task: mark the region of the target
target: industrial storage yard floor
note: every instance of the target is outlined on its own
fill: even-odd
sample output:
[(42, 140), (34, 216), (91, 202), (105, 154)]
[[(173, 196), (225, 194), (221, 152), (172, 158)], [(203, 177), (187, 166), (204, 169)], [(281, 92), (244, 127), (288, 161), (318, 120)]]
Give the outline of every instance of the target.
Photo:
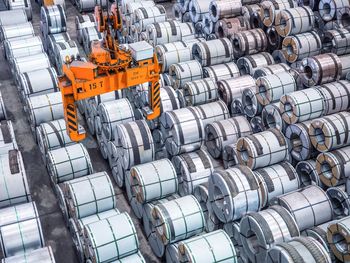
[[(43, 163), (40, 150), (33, 136), (16, 87), (12, 79), (12, 75), (8, 63), (2, 54), (0, 61), (0, 88), (8, 115), (8, 119), (12, 121), (19, 149), (22, 153), (28, 180), (33, 199), (36, 203), (39, 211), (40, 219), (43, 229), (46, 244), (52, 247), (55, 257), (57, 263), (74, 263), (79, 262), (74, 250), (71, 236), (66, 226), (55, 195), (50, 183), (50, 179), (45, 166)], [(130, 214), (136, 227), (140, 244), (141, 253), (142, 253), (147, 262), (161, 262), (158, 258), (154, 256), (140, 225), (141, 222), (134, 216), (122, 190), (117, 187), (117, 207), (122, 212), (126, 211)], [(95, 172), (106, 171), (111, 175), (111, 173), (108, 163), (102, 157), (99, 151), (95, 138), (89, 136), (83, 143), (88, 149), (93, 165)], [(74, 19), (78, 12), (69, 0), (66, 0), (66, 14), (67, 18), (68, 32), (72, 39), (76, 41), (76, 32)], [(40, 24), (40, 6), (32, 0), (33, 18), (32, 22), (37, 35), (40, 35), (39, 22)], [(80, 53), (84, 54), (83, 48), (80, 48)]]

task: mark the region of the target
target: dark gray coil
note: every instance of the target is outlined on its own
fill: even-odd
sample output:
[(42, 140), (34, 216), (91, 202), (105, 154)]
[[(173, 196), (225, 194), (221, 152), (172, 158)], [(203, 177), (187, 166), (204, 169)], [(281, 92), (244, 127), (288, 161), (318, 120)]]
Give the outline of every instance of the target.
[(248, 22), (250, 26), (250, 28), (259, 28), (264, 29), (264, 26), (261, 20), (259, 15), (261, 8), (261, 7), (260, 3), (256, 3), (254, 4), (242, 6), (242, 15)]
[(277, 31), (275, 26), (271, 26), (273, 27), (269, 27), (266, 31), (266, 33), (268, 44), (268, 50), (269, 52), (273, 52), (275, 50), (281, 49), (282, 47), (282, 45), (283, 37), (280, 36)]
[(225, 146), (224, 150), (222, 154), (223, 164), (225, 169), (227, 169), (231, 167), (233, 167), (239, 164), (237, 156), (237, 149), (236, 144), (230, 144), (226, 146)]
[(340, 27), (344, 27), (345, 28), (350, 26), (349, 18), (350, 14), (350, 8), (348, 4), (348, 3), (345, 2), (345, 5), (338, 10), (337, 11), (337, 22)]
[(258, 100), (256, 90), (256, 88), (247, 88), (243, 90), (242, 95), (242, 100), (241, 98), (242, 103), (243, 111), (245, 115), (251, 118), (255, 117), (255, 116), (260, 114), (262, 111), (263, 106), (262, 105)]
[(272, 52), (272, 56), (276, 64), (277, 63), (288, 63), (286, 59), (282, 50), (275, 50)]
[(337, 18), (337, 12), (342, 8), (349, 5), (349, 2), (346, 0), (320, 0), (319, 5), (319, 12), (321, 16), (324, 21), (328, 22)]
[(299, 176), (300, 180), (300, 187), (304, 187), (310, 185), (316, 185), (322, 188), (323, 190), (326, 187), (322, 182), (316, 170), (316, 162), (313, 158), (309, 160), (303, 161), (298, 162), (295, 168)]
[(222, 38), (224, 37), (228, 38), (234, 34), (235, 33), (246, 30), (250, 29), (249, 21), (247, 21), (244, 17), (240, 16), (239, 17), (227, 18), (225, 18), (216, 22), (214, 30), (215, 33), (218, 38)]
[(329, 197), (333, 207), (334, 218), (340, 218), (344, 217), (349, 216), (350, 210), (350, 199), (348, 194), (347, 194), (345, 185), (338, 185), (340, 186), (332, 187), (328, 188), (326, 192)]
[(285, 132), (287, 125), (285, 121), (283, 120), (280, 108), (279, 107), (279, 102), (277, 102), (265, 106), (262, 111), (261, 115), (262, 121), (263, 124), (265, 129), (273, 128), (277, 128), (283, 132)]
[(260, 116), (253, 116), (255, 117), (251, 118), (250, 123), (253, 133), (256, 133), (263, 132), (265, 129), (262, 119)]

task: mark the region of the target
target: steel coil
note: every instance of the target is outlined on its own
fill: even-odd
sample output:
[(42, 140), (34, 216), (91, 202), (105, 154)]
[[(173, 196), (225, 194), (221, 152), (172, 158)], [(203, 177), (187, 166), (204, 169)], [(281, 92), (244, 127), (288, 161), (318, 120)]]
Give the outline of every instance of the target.
[(209, 10), (210, 18), (214, 23), (221, 19), (225, 18), (229, 18), (237, 16), (241, 14), (242, 3), (239, 1), (235, 0), (235, 1), (228, 0), (225, 0), (221, 1), (211, 1), (209, 6)]
[[(219, 100), (218, 101), (201, 105), (194, 107), (201, 119), (203, 124), (204, 129), (205, 129), (207, 125), (214, 122), (214, 121), (218, 121), (223, 120), (229, 118), (229, 111), (226, 105), (223, 101)], [(203, 140), (205, 136), (205, 134), (204, 133), (203, 136)]]
[(300, 231), (319, 225), (332, 220), (333, 216), (333, 210), (332, 205), (329, 198), (324, 190), (319, 187), (314, 185), (311, 185), (293, 192), (282, 195), (270, 201), (272, 205), (277, 204), (281, 205), (291, 213), (297, 224)]
[(244, 249), (248, 257), (251, 262), (266, 262), (267, 258), (268, 250), (279, 243), (288, 241), (295, 237), (299, 237), (299, 231), (298, 226), (290, 213), (285, 208), (278, 206), (271, 206), (267, 209), (259, 212), (252, 212), (243, 217), (240, 224), (241, 238)]
[(234, 263), (238, 262), (237, 261), (237, 257), (235, 249), (228, 235), (222, 230), (218, 230), (188, 239), (179, 243), (178, 248), (180, 256), (180, 262), (203, 262), (207, 260), (211, 260), (215, 262), (226, 261)]
[(183, 101), (184, 106), (195, 106), (215, 101), (219, 98), (217, 92), (218, 88), (216, 83), (213, 79), (209, 78), (204, 78), (206, 79), (197, 80), (185, 83), (182, 90), (183, 94), (183, 98), (184, 102)]
[(289, 262), (297, 262), (301, 261), (313, 263), (321, 262), (330, 263), (332, 262), (328, 252), (318, 241), (313, 238), (309, 237), (295, 237), (287, 242), (278, 244), (269, 250), (268, 253), (266, 262), (270, 263)]
[(191, 17), (192, 22), (196, 23), (197, 22), (203, 19), (203, 16), (208, 13), (209, 13), (209, 6), (211, 2), (211, 0), (191, 0), (189, 4), (189, 9)]
[(230, 39), (233, 47), (233, 56), (237, 59), (243, 56), (253, 54), (264, 51), (267, 49), (267, 38), (265, 33), (262, 29), (258, 28), (255, 29), (254, 29), (238, 32), (233, 34)]
[(260, 116), (254, 116), (254, 117), (250, 119), (250, 123), (253, 133), (258, 133), (264, 131), (265, 129), (262, 119)]
[(103, 262), (111, 262), (111, 260), (115, 260), (137, 253), (139, 248), (139, 243), (135, 227), (129, 215), (125, 212), (120, 214), (91, 223), (84, 226), (85, 255), (87, 259), (90, 259), (92, 263)]
[(75, 3), (80, 13), (85, 12), (94, 11), (94, 7), (97, 5), (99, 5), (103, 8), (106, 8), (107, 6), (107, 1), (105, 0), (98, 1), (96, 0), (75, 0)]
[(343, 0), (320, 0), (319, 3), (319, 13), (323, 20), (327, 22), (328, 22), (337, 18), (337, 12), (341, 10), (341, 8), (348, 6), (349, 4), (347, 1)]
[(225, 147), (230, 144), (236, 143), (239, 138), (249, 135), (253, 134), (251, 126), (249, 122), (245, 117), (241, 116), (230, 118), (225, 120), (216, 121), (207, 125), (205, 130), (206, 134), (205, 144), (209, 153), (210, 153), (213, 158), (218, 158), (222, 156)]
[(122, 14), (129, 15), (133, 14), (135, 12), (133, 11), (139, 8), (139, 7), (143, 7), (147, 8), (155, 5), (155, 3), (154, 1), (150, 1), (132, 0), (122, 0), (120, 4)]
[(237, 142), (237, 153), (240, 164), (245, 165), (253, 169), (264, 167), (289, 159), (288, 145), (284, 136), (280, 130), (274, 128), (263, 132), (240, 138)]
[(227, 79), (234, 78), (238, 78), (240, 75), (237, 65), (233, 62), (228, 62), (230, 63), (225, 63), (212, 66), (206, 67), (203, 68), (203, 74), (204, 78), (210, 78), (216, 82)]
[(300, 180), (300, 186), (303, 187), (310, 185), (316, 185), (322, 188), (323, 189), (325, 189), (325, 185), (322, 182), (316, 170), (316, 162), (313, 158), (309, 160), (303, 161), (298, 162), (295, 168), (299, 176)]
[(9, 151), (18, 149), (18, 146), (16, 140), (14, 131), (13, 126), (11, 121), (2, 120), (0, 123), (0, 154), (8, 154)]
[(233, 117), (238, 116), (244, 115), (245, 114), (244, 111), (242, 103), (242, 99), (240, 98), (235, 98), (232, 102), (230, 110), (231, 110), (231, 113)]
[(15, 10), (10, 10), (2, 11), (0, 18), (0, 26), (6, 26), (11, 25), (20, 24), (28, 22), (27, 14), (26, 13), (24, 9), (13, 9)]
[(166, 246), (165, 256), (166, 262), (167, 263), (179, 263), (179, 256), (178, 247), (178, 243), (173, 243), (175, 244), (170, 244)]
[(263, 107), (257, 99), (256, 86), (253, 88), (247, 88), (243, 90), (241, 100), (243, 111), (244, 114), (249, 117), (252, 118), (258, 115), (262, 112)]
[(62, 42), (66, 42), (70, 40), (71, 39), (68, 33), (67, 32), (63, 32), (63, 33), (52, 34), (46, 37), (44, 44), (45, 49), (53, 65), (55, 62), (55, 53), (56, 43)]
[(348, 216), (343, 218), (336, 221), (330, 223), (327, 229), (327, 240), (330, 245), (330, 247), (336, 258), (342, 262), (346, 262), (350, 260), (350, 254), (348, 249), (349, 239), (349, 235), (350, 231), (349, 227), (350, 223), (350, 216)]
[(55, 64), (59, 75), (62, 75), (63, 73), (62, 69), (64, 64), (66, 64), (66, 58), (68, 57), (73, 60), (79, 57), (79, 52), (78, 48), (76, 44), (73, 40), (69, 40), (66, 42), (57, 42), (55, 46), (54, 52), (55, 56)]
[(202, 24), (203, 22), (203, 31), (206, 36), (207, 36), (207, 40), (212, 40), (217, 38), (215, 34), (212, 34), (214, 30), (214, 22), (211, 20), (210, 15), (209, 13), (205, 13), (207, 14), (203, 15)]
[(19, 75), (19, 80), (20, 84), (19, 88), (21, 92), (23, 99), (29, 97), (51, 93), (58, 91), (58, 84), (56, 71), (53, 67), (27, 72), (23, 73)]
[(11, 63), (12, 65), (12, 72), (18, 83), (18, 75), (22, 73), (51, 67), (51, 65), (48, 56), (44, 53), (38, 53), (38, 54), (26, 56), (22, 57), (14, 58)]
[(336, 187), (332, 187), (328, 188), (326, 192), (329, 197), (333, 207), (333, 210), (334, 218), (340, 218), (344, 217), (349, 216), (350, 208), (350, 199), (348, 194), (347, 194), (345, 185), (340, 185)]
[(175, 168), (178, 179), (179, 189), (179, 194), (182, 196), (193, 194), (196, 187), (197, 186), (203, 183), (206, 183), (211, 175), (214, 169), (213, 164), (209, 156), (204, 150), (199, 150), (195, 152), (185, 153), (179, 155), (172, 158), (172, 162)]
[(10, 0), (12, 1), (8, 1), (8, 8), (9, 10), (24, 9), (26, 13), (28, 20), (32, 20), (32, 9), (31, 2), (27, 0)]
[(238, 162), (236, 144), (234, 143), (235, 144), (230, 144), (226, 146), (225, 147), (222, 156), (224, 168), (227, 169), (234, 166), (238, 164)]
[[(277, 16), (278, 16), (279, 12), (286, 9), (291, 10), (291, 8), (296, 8), (298, 5), (296, 1), (280, 0), (274, 0), (272, 1), (265, 1), (261, 2), (261, 7), (259, 15), (261, 20), (265, 26), (269, 27), (273, 25)], [(279, 25), (280, 23), (276, 24)]]
[(177, 63), (170, 65), (169, 71), (169, 75), (173, 78), (173, 85), (174, 89), (182, 88), (186, 82), (188, 82), (201, 79), (203, 78), (203, 70), (201, 65), (198, 61), (194, 60), (193, 60), (185, 62)]
[(261, 52), (261, 53), (250, 55), (248, 55), (244, 57), (239, 58), (237, 61), (237, 65), (240, 71), (241, 75), (249, 74), (249, 75), (253, 76), (256, 69), (258, 68), (265, 67), (270, 65), (275, 64), (275, 62), (273, 58), (269, 53), (265, 52)]
[(261, 6), (259, 2), (258, 2), (251, 4), (242, 6), (242, 10), (241, 12), (243, 17), (248, 21), (250, 29), (251, 28), (260, 28), (264, 29), (265, 26), (263, 24), (261, 20), (259, 15), (261, 8)]
[(299, 178), (296, 171), (292, 165), (288, 162), (283, 162), (276, 164), (253, 171), (255, 175), (258, 180), (259, 186), (261, 193), (261, 206), (266, 207), (272, 199), (276, 197), (296, 190), (299, 188), (300, 184)]
[(321, 180), (325, 185), (329, 186), (336, 186), (345, 183), (350, 173), (349, 166), (350, 162), (349, 155), (350, 151), (350, 147), (346, 147), (330, 152), (322, 153), (317, 156), (316, 163), (316, 169)]
[(33, 36), (35, 35), (33, 27), (31, 22), (25, 22), (25, 23), (9, 25), (6, 25), (0, 26), (0, 38), (2, 41), (8, 39), (21, 37), (26, 36)]
[(349, 102), (350, 94), (350, 85), (349, 81), (344, 80), (340, 80), (340, 81), (324, 84), (319, 87), (319, 89), (323, 95), (323, 96), (325, 100), (325, 110), (324, 115), (328, 115), (347, 110), (350, 108), (350, 100)]
[(265, 106), (262, 111), (261, 115), (262, 121), (263, 126), (265, 129), (276, 128), (284, 132), (286, 131), (287, 126), (286, 122), (282, 119), (282, 116), (281, 111), (279, 107), (279, 102), (277, 102)]
[(275, 50), (272, 52), (272, 56), (276, 64), (277, 63), (288, 63), (286, 59), (282, 50)]
[(12, 60), (16, 58), (29, 56), (39, 54), (44, 52), (44, 48), (40, 37), (38, 36), (33, 36), (33, 37), (21, 39), (14, 38), (14, 39), (5, 40), (4, 42), (4, 46), (6, 57), (9, 61), (12, 64)]
[(28, 203), (16, 205), (6, 208), (4, 208), (0, 210), (2, 215), (2, 217), (0, 221), (0, 228), (5, 226), (10, 225), (29, 220), (39, 218), (39, 216), (37, 208), (35, 202), (30, 202)]
[(235, 33), (246, 30), (250, 29), (249, 21), (247, 21), (244, 17), (240, 16), (239, 17), (227, 18), (225, 18), (216, 22), (214, 29), (215, 35), (219, 38), (224, 38), (222, 37), (228, 38), (234, 34)]
[(89, 13), (87, 14), (82, 14), (84, 15), (78, 14), (75, 18), (75, 26), (77, 34), (77, 39), (80, 44), (84, 43), (83, 42), (83, 36), (82, 31), (84, 28), (91, 27), (95, 27), (96, 23), (96, 20), (93, 14)]
[(32, 263), (55, 263), (54, 255), (52, 250), (50, 246), (42, 248), (38, 249), (37, 249), (30, 252), (27, 252), (22, 255), (18, 255), (2, 259), (1, 263), (17, 263), (21, 262)]
[(320, 117), (322, 116), (324, 112), (325, 104), (323, 96), (319, 89), (315, 88), (309, 88), (307, 89), (298, 91), (282, 96), (280, 102), (280, 108), (284, 121), (289, 124), (293, 124), (299, 122), (301, 122)]
[(275, 26), (271, 26), (273, 27), (269, 27), (266, 31), (266, 35), (268, 44), (268, 51), (272, 53), (273, 51), (278, 50), (282, 48), (283, 37), (280, 36), (277, 31)]
[(84, 50), (86, 54), (90, 54), (91, 52), (92, 45), (96, 42), (96, 43), (100, 43), (103, 39), (103, 37), (96, 27), (87, 27), (83, 29), (82, 30), (82, 38)]
[[(337, 22), (340, 27), (343, 28), (349, 27), (349, 21), (350, 9), (348, 3), (345, 2), (345, 5), (338, 10), (337, 11)], [(337, 8), (339, 8), (338, 6)]]
[(66, 16), (63, 7), (60, 5), (51, 5), (53, 6), (41, 7), (40, 19), (41, 18), (43, 34), (45, 36), (58, 33), (65, 32), (67, 31)]
[(248, 212), (255, 211), (259, 211), (261, 207), (261, 199), (259, 191), (258, 182), (253, 172), (249, 168), (242, 166), (238, 166), (224, 170), (215, 170), (209, 180), (209, 200), (215, 214), (222, 222), (226, 223), (233, 220), (238, 220)]
[(82, 144), (79, 143), (49, 151), (48, 154), (48, 161), (47, 165), (48, 169), (51, 179), (54, 183), (59, 183), (91, 174), (93, 173), (93, 168), (91, 162), (90, 157), (85, 147)]
[(334, 29), (325, 31), (323, 42), (323, 52), (328, 53), (333, 53), (337, 55), (344, 55), (350, 53), (350, 49), (348, 43), (350, 43), (350, 30), (346, 28), (340, 28), (338, 29)]
[(318, 34), (314, 31), (309, 32), (295, 35), (296, 36), (288, 36), (283, 40), (282, 47), (282, 51), (287, 61), (291, 63), (298, 61), (296, 60), (301, 60), (308, 57), (319, 55), (321, 52), (322, 43), (320, 38)]
[(156, 5), (154, 6), (146, 8), (142, 7), (141, 7), (135, 10), (133, 16), (133, 24), (135, 25), (136, 29), (138, 32), (142, 32), (146, 31), (146, 27), (150, 24), (164, 22), (166, 21), (167, 17), (165, 8), (161, 5)]

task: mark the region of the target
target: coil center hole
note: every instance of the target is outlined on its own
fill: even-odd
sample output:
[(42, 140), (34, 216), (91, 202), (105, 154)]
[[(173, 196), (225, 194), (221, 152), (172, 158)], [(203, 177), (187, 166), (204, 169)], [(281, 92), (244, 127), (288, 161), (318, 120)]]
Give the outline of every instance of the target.
[(342, 234), (338, 233), (334, 234), (333, 235), (333, 242), (335, 245), (338, 251), (344, 254), (348, 253), (348, 245), (346, 240)]
[(272, 30), (269, 30), (268, 37), (269, 41), (271, 45), (276, 45), (278, 37), (277, 34), (277, 32)]
[(328, 162), (324, 161), (321, 164), (321, 171), (323, 176), (328, 179), (332, 179), (333, 175), (332, 172), (332, 168)]
[(306, 65), (304, 68), (304, 72), (305, 76), (307, 79), (311, 79), (313, 74), (312, 68), (310, 66)]
[(326, 14), (330, 14), (331, 11), (331, 7), (329, 3), (324, 3), (323, 8), (323, 12)]
[(301, 185), (303, 186), (307, 186), (312, 184), (312, 182), (309, 172), (306, 170), (302, 169), (298, 171), (299, 177), (300, 175)]
[(302, 151), (303, 147), (303, 146), (302, 142), (300, 138), (297, 134), (293, 133), (291, 136), (290, 140), (292, 145), (293, 151), (298, 152), (296, 153), (300, 153)]
[(314, 135), (316, 138), (318, 144), (320, 145), (324, 145), (325, 143), (325, 136), (322, 130), (323, 129), (317, 128), (314, 131)]
[(240, 45), (238, 39), (236, 39), (236, 38), (232, 40), (232, 44), (234, 49), (236, 50), (234, 51), (239, 51), (240, 49)]
[(247, 233), (247, 243), (251, 252), (253, 252), (255, 254), (259, 253), (259, 248), (258, 239), (256, 233), (251, 230), (250, 229)]
[(222, 212), (224, 209), (224, 196), (221, 190), (218, 186), (214, 185), (214, 198), (215, 204)]
[(333, 208), (333, 211), (336, 216), (339, 216), (344, 215), (344, 210), (341, 200), (337, 198), (331, 197), (330, 200), (332, 204)]
[(269, 128), (274, 128), (278, 125), (276, 125), (276, 121), (274, 115), (272, 114), (268, 114), (266, 117), (266, 123)]
[(287, 101), (284, 105), (284, 114), (285, 114), (290, 118), (292, 117), (293, 109), (292, 105), (288, 102)]
[(219, 26), (217, 30), (217, 32), (219, 36), (219, 38), (223, 38), (224, 36), (224, 31), (222, 26)]
[(216, 17), (217, 15), (217, 10), (215, 6), (213, 4), (211, 7), (211, 12), (213, 17)]
[(344, 28), (345, 27), (349, 27), (350, 25), (350, 14), (346, 13), (344, 13), (341, 17), (341, 22)]

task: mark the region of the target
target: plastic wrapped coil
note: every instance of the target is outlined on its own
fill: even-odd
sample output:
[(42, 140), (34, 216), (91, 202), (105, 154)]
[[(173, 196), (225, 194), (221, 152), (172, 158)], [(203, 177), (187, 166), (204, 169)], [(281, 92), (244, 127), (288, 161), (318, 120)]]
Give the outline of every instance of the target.
[(261, 2), (261, 7), (259, 15), (261, 20), (265, 26), (269, 27), (273, 25), (278, 14), (282, 10), (288, 9), (289, 10), (298, 6), (297, 2), (295, 1), (281, 0), (275, 0), (273, 1), (265, 1)]
[(25, 23), (9, 25), (6, 25), (0, 26), (0, 39), (3, 40), (20, 37), (27, 36), (33, 36), (35, 35), (33, 27), (31, 22), (25, 22)]
[(9, 10), (24, 9), (26, 13), (28, 20), (32, 20), (32, 9), (31, 2), (26, 0), (10, 0), (12, 1), (8, 1), (8, 8)]
[(45, 6), (41, 7), (41, 11), (40, 16), (42, 24), (42, 28), (44, 37), (50, 34), (54, 34), (64, 32), (67, 30), (66, 17), (63, 7), (60, 5), (53, 5), (51, 6)]
[(22, 57), (14, 58), (11, 63), (12, 65), (12, 69), (13, 75), (17, 78), (19, 74), (31, 71), (47, 68), (51, 67), (51, 65), (48, 56), (44, 53), (38, 53), (38, 54), (26, 56)]
[(16, 263), (20, 262), (33, 263), (55, 263), (54, 255), (52, 250), (50, 246), (38, 249), (25, 253), (22, 255), (18, 255), (2, 259), (1, 263)]
[(28, 22), (28, 18), (26, 13), (24, 9), (13, 9), (15, 10), (10, 10), (2, 11), (0, 18), (0, 26), (5, 26), (19, 24)]
[(173, 85), (174, 89), (182, 88), (186, 82), (202, 79), (203, 75), (203, 70), (201, 65), (198, 61), (194, 60), (189, 61), (177, 63), (170, 65), (169, 71), (169, 75), (173, 78)]

